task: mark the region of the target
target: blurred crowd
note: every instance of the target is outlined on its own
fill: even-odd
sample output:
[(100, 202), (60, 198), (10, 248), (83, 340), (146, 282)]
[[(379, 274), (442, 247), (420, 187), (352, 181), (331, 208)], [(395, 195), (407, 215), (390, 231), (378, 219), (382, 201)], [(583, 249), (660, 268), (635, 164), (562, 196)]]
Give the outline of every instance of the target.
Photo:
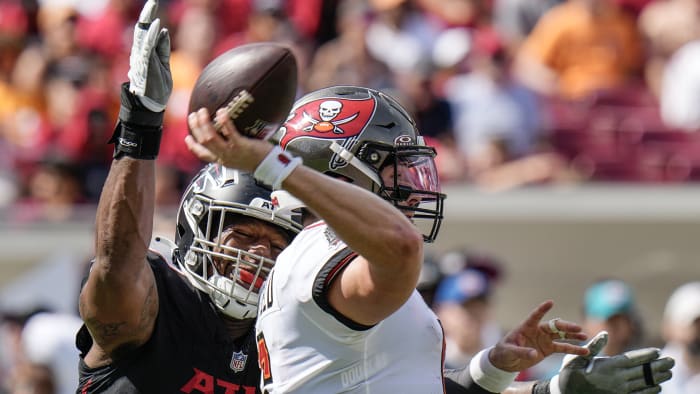
[[(700, 112), (697, 108), (700, 86), (700, 2), (692, 0), (161, 0), (159, 16), (171, 32), (174, 91), (168, 106), (158, 172), (158, 204), (174, 204), (183, 186), (201, 165), (186, 149), (183, 140), (190, 91), (203, 67), (216, 56), (233, 47), (258, 41), (280, 41), (294, 47), (300, 66), (299, 94), (331, 84), (362, 85), (390, 92), (410, 109), (430, 143), (438, 148), (438, 166), (444, 183), (467, 183), (490, 190), (504, 190), (525, 185), (579, 182), (690, 182), (700, 179)], [(10, 219), (21, 223), (37, 219), (60, 220), (70, 217), (76, 204), (96, 202), (110, 162), (112, 146), (105, 144), (112, 133), (118, 110), (118, 87), (126, 78), (133, 23), (143, 2), (135, 0), (3, 0), (0, 4), (0, 207), (12, 206)]]

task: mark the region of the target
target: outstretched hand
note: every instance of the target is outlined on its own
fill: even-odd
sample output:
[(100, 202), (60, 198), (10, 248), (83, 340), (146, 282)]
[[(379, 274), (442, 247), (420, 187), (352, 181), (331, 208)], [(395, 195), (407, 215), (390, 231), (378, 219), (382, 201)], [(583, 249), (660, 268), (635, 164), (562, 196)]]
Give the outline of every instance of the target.
[(186, 136), (185, 141), (190, 151), (201, 160), (209, 162), (216, 162), (227, 167), (253, 172), (266, 155), (274, 146), (268, 142), (243, 136), (237, 130), (225, 109), (218, 109), (216, 116), (216, 123), (212, 122), (210, 115), (205, 107), (195, 112), (191, 113), (187, 120), (191, 135)]
[(597, 393), (602, 394), (624, 394), (628, 393), (643, 394), (653, 394), (661, 391), (659, 384), (670, 379), (672, 375), (671, 370), (675, 362), (671, 357), (659, 358), (659, 350), (655, 348), (646, 348), (629, 351), (620, 355), (609, 357), (595, 357), (607, 342), (607, 333), (603, 331), (597, 335), (586, 345), (591, 352), (588, 356), (565, 357), (560, 372), (551, 382), (551, 393), (559, 392), (569, 394)]
[(170, 38), (167, 28), (160, 28), (160, 20), (155, 17), (158, 7), (157, 0), (147, 0), (140, 14), (138, 22), (134, 27), (133, 41), (129, 59), (130, 67), (128, 74), (130, 91), (137, 96), (145, 107), (154, 112), (160, 112), (164, 110), (171, 93), (173, 85), (169, 62), (170, 56)]
[(507, 372), (515, 372), (524, 370), (536, 364), (553, 353), (564, 353), (584, 356), (589, 354), (589, 350), (584, 347), (571, 344), (561, 341), (562, 339), (579, 341), (587, 338), (578, 324), (556, 318), (553, 323), (556, 331), (551, 330), (549, 321), (541, 322), (542, 317), (553, 307), (553, 300), (544, 302), (534, 309), (524, 321), (508, 333), (489, 353), (489, 360), (496, 367)]

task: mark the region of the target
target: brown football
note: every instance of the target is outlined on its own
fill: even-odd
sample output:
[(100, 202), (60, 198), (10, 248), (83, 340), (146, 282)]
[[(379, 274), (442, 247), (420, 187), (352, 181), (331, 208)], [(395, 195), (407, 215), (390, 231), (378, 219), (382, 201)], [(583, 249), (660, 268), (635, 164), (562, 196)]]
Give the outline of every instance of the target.
[(218, 56), (205, 67), (195, 83), (189, 102), (189, 113), (196, 111), (203, 107), (207, 108), (213, 119), (217, 110), (223, 107), (227, 108), (234, 123), (239, 132), (250, 137), (265, 139), (277, 129), (285, 120), (294, 102), (297, 89), (297, 64), (296, 59), (290, 48), (282, 44), (270, 42), (263, 42), (238, 46)]

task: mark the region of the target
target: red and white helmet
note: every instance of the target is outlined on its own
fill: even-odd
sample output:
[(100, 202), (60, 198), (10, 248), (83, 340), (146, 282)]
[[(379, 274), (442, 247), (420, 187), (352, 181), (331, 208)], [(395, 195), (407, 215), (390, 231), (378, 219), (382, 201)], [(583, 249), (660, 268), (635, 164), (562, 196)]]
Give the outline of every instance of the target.
[(304, 159), (304, 164), (326, 174), (347, 180), (384, 198), (405, 212), (421, 230), (427, 242), (432, 242), (437, 236), (443, 215), (443, 203), (445, 195), (440, 192), (438, 176), (434, 161), (435, 149), (426, 145), (413, 120), (403, 107), (394, 99), (386, 94), (369, 88), (350, 86), (335, 86), (318, 90), (308, 94), (296, 101), (284, 125), (270, 139), (291, 153)]

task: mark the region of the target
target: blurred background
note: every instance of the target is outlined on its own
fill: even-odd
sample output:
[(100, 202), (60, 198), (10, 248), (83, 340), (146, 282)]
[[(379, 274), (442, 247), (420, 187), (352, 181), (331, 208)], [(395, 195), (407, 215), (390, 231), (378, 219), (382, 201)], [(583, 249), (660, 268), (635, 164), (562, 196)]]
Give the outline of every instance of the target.
[[(377, 88), (395, 96), (411, 111), (428, 142), (438, 150), (437, 164), (447, 197), (443, 227), (436, 243), (429, 246), (421, 288), (431, 300), (441, 280), (468, 267), (486, 273), (487, 299), (490, 333), (512, 327), (543, 299), (554, 299), (556, 309), (548, 316), (584, 321), (584, 292), (600, 279), (615, 278), (629, 288), (639, 329), (635, 344), (662, 346), (668, 339), (664, 332), (664, 308), (672, 292), (685, 282), (700, 281), (700, 0), (160, 0), (159, 17), (171, 33), (174, 91), (166, 111), (165, 132), (158, 160), (156, 234), (173, 238), (176, 208), (183, 188), (202, 164), (184, 146), (189, 93), (203, 67), (214, 57), (235, 46), (258, 41), (280, 41), (293, 47), (300, 65), (299, 95), (327, 85), (350, 84)], [(133, 25), (144, 2), (138, 0), (0, 0), (0, 339), (0, 394), (23, 376), (48, 376), (66, 362), (39, 355), (33, 359), (21, 335), (33, 316), (43, 312), (75, 318), (79, 285), (92, 254), (95, 206), (109, 167), (112, 146), (108, 144), (119, 109), (119, 85), (126, 80)], [(473, 296), (449, 291), (443, 300), (466, 304)], [(20, 358), (36, 361), (31, 372), (17, 371)], [(62, 321), (52, 327), (65, 327), (69, 343), (76, 321)], [(62, 393), (56, 379), (46, 390)], [(489, 344), (495, 335), (482, 335), (482, 344)]]

